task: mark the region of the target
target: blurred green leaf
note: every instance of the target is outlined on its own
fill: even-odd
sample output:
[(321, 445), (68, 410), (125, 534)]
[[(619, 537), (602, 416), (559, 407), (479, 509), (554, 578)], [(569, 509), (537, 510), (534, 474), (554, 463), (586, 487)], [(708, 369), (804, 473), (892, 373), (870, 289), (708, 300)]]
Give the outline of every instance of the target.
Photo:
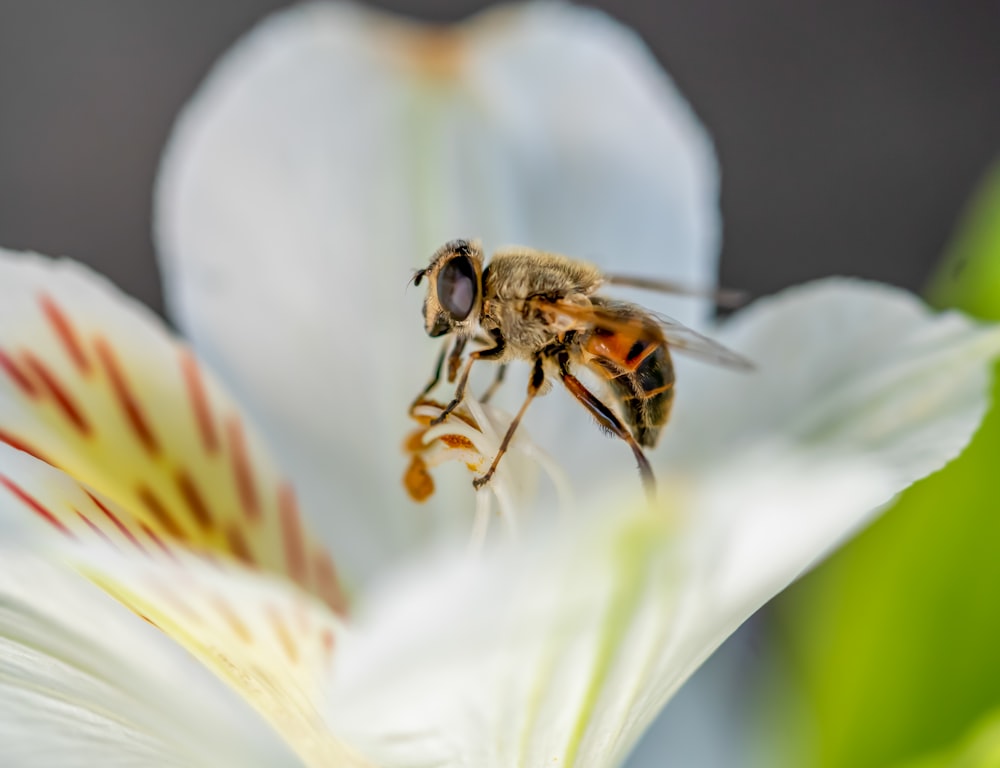
[(898, 768), (998, 768), (1000, 764), (1000, 709), (992, 712), (980, 722), (952, 748), (937, 754), (898, 766)]
[(972, 315), (983, 319), (1000, 320), (1000, 162), (987, 177), (966, 212), (945, 258), (929, 283), (927, 294), (929, 301), (937, 307), (958, 307)]
[[(796, 756), (789, 764), (841, 768), (882, 768), (935, 755), (911, 768), (934, 768), (951, 764), (948, 755), (991, 756), (995, 762), (957, 762), (963, 766), (1000, 765), (996, 751), (948, 750), (988, 712), (1000, 712), (1000, 407), (1000, 385), (994, 385), (994, 407), (966, 452), (946, 469), (910, 488), (877, 523), (782, 597), (775, 607), (781, 650), (795, 695), (784, 697), (785, 712), (810, 721), (811, 754)], [(941, 306), (956, 306), (983, 318), (1000, 319), (1000, 173), (994, 173), (984, 186), (931, 287), (931, 298)], [(1000, 745), (1000, 731), (990, 730), (993, 746)], [(772, 728), (768, 738), (783, 738)]]

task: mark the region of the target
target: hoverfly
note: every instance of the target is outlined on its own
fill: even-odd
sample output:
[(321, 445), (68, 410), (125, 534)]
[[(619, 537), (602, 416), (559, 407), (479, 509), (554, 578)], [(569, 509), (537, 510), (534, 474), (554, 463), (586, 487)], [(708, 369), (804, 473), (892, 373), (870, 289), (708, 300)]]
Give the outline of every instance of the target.
[[(482, 399), (486, 402), (502, 381), (508, 360), (520, 359), (532, 363), (526, 398), (512, 421), (488, 470), (472, 482), (476, 490), (484, 486), (493, 475), (531, 401), (542, 392), (547, 378), (557, 378), (605, 430), (626, 442), (634, 454), (644, 487), (652, 495), (656, 484), (643, 448), (653, 447), (669, 417), (674, 395), (675, 376), (670, 350), (677, 349), (732, 368), (749, 369), (753, 366), (744, 358), (678, 322), (634, 304), (598, 294), (603, 285), (612, 284), (682, 293), (687, 292), (676, 285), (637, 278), (604, 275), (593, 265), (564, 256), (523, 247), (510, 247), (496, 251), (485, 268), (480, 242), (457, 239), (436, 250), (428, 267), (414, 273), (415, 286), (427, 279), (427, 295), (423, 305), (425, 330), (431, 337), (452, 336), (440, 354), (431, 380), (415, 400), (410, 412), (438, 384), (446, 360), (448, 382), (457, 382), (453, 398), (432, 423), (441, 423), (463, 400), (472, 364), (483, 359), (500, 364), (494, 380)], [(586, 387), (573, 372), (580, 365), (598, 374), (618, 412)], [(463, 365), (463, 354), (470, 339), (483, 342), (483, 346), (469, 353)]]

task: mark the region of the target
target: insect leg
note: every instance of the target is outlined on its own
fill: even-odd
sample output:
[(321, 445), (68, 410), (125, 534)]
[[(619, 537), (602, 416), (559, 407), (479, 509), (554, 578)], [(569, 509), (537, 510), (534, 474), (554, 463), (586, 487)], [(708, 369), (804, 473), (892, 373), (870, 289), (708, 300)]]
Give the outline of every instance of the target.
[[(481, 359), (490, 359), (500, 357), (503, 353), (506, 347), (505, 341), (499, 332), (493, 332), (492, 336), (496, 345), (490, 349), (472, 351), (469, 356), (459, 376), (455, 391), (454, 397), (438, 416), (431, 421), (431, 425), (440, 424), (463, 400), (471, 367), (474, 362)], [(460, 342), (464, 346), (465, 340)], [(451, 365), (451, 359), (448, 364)]]
[(496, 375), (493, 381), (480, 399), (480, 402), (485, 404), (490, 400), (495, 392), (500, 386), (504, 379), (507, 367), (507, 363), (503, 363), (498, 366)]
[(536, 397), (541, 388), (545, 378), (542, 359), (540, 355), (535, 358), (534, 365), (527, 389), (527, 395), (520, 409), (511, 422), (503, 438), (497, 453), (485, 474), (479, 477), (474, 478), (473, 483), (474, 488), (478, 490), (488, 483), (494, 473), (531, 401)]
[(412, 402), (410, 406), (411, 415), (414, 408), (422, 402), (438, 383), (440, 379), (445, 359), (449, 356), (449, 348), (452, 349), (451, 355), (455, 355), (455, 348), (459, 347), (458, 353), (461, 354), (460, 343), (463, 340), (455, 340), (454, 345), (451, 339), (447, 339), (443, 345), (440, 353), (436, 361), (432, 376), (429, 382)]
[(637, 461), (641, 480), (648, 496), (652, 499), (655, 494), (655, 479), (647, 458), (631, 433), (622, 423), (610, 408), (591, 392), (574, 376), (570, 373), (563, 360), (560, 358), (560, 373), (563, 383), (572, 395), (588, 410), (601, 426), (623, 440), (630, 446)]

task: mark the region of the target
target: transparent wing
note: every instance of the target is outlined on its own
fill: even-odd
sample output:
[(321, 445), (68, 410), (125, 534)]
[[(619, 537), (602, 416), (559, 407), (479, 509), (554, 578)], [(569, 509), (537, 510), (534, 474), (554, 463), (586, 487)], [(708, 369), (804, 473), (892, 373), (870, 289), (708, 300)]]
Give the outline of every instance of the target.
[(748, 359), (668, 316), (657, 313), (632, 303), (601, 297), (591, 297), (590, 304), (580, 304), (564, 300), (532, 299), (533, 305), (554, 324), (566, 330), (588, 330), (595, 329), (608, 333), (618, 333), (637, 339), (667, 344), (672, 350), (679, 350), (710, 363), (742, 370), (752, 370), (755, 366)]
[(683, 296), (688, 296), (711, 299), (719, 308), (734, 309), (742, 306), (747, 303), (749, 296), (747, 292), (736, 289), (713, 287), (695, 287), (671, 281), (652, 279), (641, 276), (614, 274), (603, 274), (605, 284), (628, 287), (651, 291)]

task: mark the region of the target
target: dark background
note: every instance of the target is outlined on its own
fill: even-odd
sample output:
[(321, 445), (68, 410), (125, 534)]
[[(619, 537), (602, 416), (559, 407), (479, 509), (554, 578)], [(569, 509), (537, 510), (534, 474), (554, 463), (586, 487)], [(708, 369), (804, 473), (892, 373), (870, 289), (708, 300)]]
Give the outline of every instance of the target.
[[(1000, 147), (1000, 2), (903, 0), (893, 2), (774, 0), (678, 0), (661, 3), (608, 0), (598, 4), (640, 31), (681, 87), (715, 138), (723, 170), (723, 206), (726, 225), (722, 280), (758, 294), (813, 277), (836, 273), (863, 275), (919, 290), (939, 255), (967, 197)], [(0, 245), (74, 256), (95, 266), (133, 294), (161, 309), (149, 233), (152, 182), (160, 151), (175, 115), (218, 55), (263, 14), (285, 3), (263, 0), (0, 0)], [(381, 5), (436, 20), (456, 19), (488, 3), (456, 0), (398, 0)]]

